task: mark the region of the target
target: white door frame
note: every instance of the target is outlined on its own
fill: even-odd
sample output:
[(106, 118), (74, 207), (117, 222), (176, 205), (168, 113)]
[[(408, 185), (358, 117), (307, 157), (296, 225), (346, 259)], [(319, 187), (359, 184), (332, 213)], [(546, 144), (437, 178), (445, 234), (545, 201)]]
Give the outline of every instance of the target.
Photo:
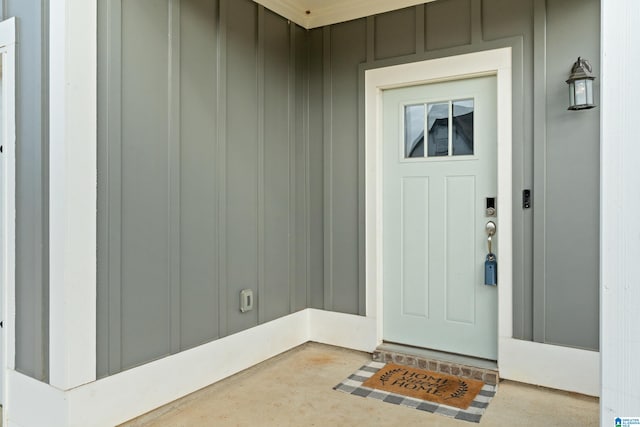
[(4, 324), (2, 338), (2, 346), (0, 360), (0, 368), (3, 372), (1, 388), (3, 409), (3, 425), (8, 425), (8, 412), (9, 400), (8, 379), (10, 371), (14, 369), (15, 357), (15, 186), (15, 143), (16, 139), (15, 122), (15, 18), (11, 18), (0, 23), (0, 56), (2, 63), (2, 97), (0, 101), (2, 105), (2, 132), (0, 136), (0, 143), (4, 149), (0, 157), (3, 188), (0, 188), (1, 205), (3, 210), (0, 224), (2, 240), (0, 241), (2, 257), (0, 261), (1, 270), (0, 281), (0, 290), (2, 294), (2, 311)]
[(366, 304), (367, 316), (376, 318), (376, 336), (379, 344), (383, 338), (383, 312), (382, 199), (382, 90), (387, 89), (483, 75), (496, 75), (497, 82), (497, 210), (501, 225), (496, 235), (499, 249), (497, 254), (498, 266), (498, 361), (502, 360), (500, 340), (512, 337), (512, 166), (511, 47), (368, 70), (365, 74), (365, 118), (366, 206)]
[[(597, 374), (600, 361), (598, 352), (522, 340), (513, 338), (512, 267), (512, 118), (512, 50), (510, 47), (369, 70), (365, 72), (365, 145), (366, 265), (366, 303), (367, 317), (375, 322), (376, 346), (383, 340), (382, 261), (382, 150), (382, 90), (386, 89), (481, 75), (497, 75), (497, 175), (498, 183), (497, 206), (501, 226), (496, 235), (498, 242), (498, 367), (502, 378), (597, 396), (600, 392), (600, 382)], [(586, 371), (594, 375), (585, 375)]]

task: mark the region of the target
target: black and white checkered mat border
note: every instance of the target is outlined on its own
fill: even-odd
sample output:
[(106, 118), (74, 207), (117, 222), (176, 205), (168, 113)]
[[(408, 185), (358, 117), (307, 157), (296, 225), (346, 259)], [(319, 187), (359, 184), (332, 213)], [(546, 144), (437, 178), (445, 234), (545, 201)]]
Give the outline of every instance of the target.
[(372, 376), (380, 369), (384, 367), (386, 363), (378, 362), (371, 362), (362, 367), (357, 371), (339, 384), (333, 389), (358, 396), (377, 399), (386, 402), (405, 406), (432, 413), (438, 414), (457, 419), (472, 422), (479, 423), (482, 415), (488, 406), (490, 401), (497, 391), (497, 386), (485, 384), (470, 405), (466, 410), (400, 395), (362, 386), (363, 382)]

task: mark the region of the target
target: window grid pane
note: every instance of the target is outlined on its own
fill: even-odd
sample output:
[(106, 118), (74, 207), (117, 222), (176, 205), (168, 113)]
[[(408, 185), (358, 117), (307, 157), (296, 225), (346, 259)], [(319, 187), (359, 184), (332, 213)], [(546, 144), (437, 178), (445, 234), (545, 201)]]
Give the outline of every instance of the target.
[(425, 104), (419, 104), (417, 105), (406, 105), (404, 113), (405, 129), (404, 135), (405, 157), (406, 158), (424, 157), (424, 142)]
[(428, 145), (428, 156), (431, 157), (449, 156), (449, 102), (441, 102), (437, 103), (427, 104), (427, 111)]
[(452, 155), (456, 156), (461, 155), (474, 155), (474, 100), (472, 99), (453, 101), (452, 126)]

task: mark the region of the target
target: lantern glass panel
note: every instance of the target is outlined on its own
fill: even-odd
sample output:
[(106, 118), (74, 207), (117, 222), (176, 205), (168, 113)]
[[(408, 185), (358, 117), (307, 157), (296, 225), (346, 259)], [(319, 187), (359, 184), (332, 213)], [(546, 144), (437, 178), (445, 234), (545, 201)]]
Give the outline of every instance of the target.
[(578, 105), (583, 105), (587, 103), (586, 86), (586, 81), (584, 80), (576, 80), (575, 83), (575, 104)]
[(570, 107), (572, 107), (576, 105), (575, 98), (575, 86), (573, 81), (572, 80), (569, 84), (570, 100)]
[(594, 105), (593, 98), (593, 80), (587, 78), (586, 83), (586, 99), (587, 99), (586, 103), (590, 105)]

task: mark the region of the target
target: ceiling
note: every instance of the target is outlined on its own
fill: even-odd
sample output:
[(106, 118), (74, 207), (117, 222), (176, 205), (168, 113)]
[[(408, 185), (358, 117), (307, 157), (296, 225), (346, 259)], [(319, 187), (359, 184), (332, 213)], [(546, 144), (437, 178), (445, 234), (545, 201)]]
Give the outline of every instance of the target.
[(345, 21), (428, 2), (434, 0), (253, 0), (256, 2), (298, 24), (308, 29)]

